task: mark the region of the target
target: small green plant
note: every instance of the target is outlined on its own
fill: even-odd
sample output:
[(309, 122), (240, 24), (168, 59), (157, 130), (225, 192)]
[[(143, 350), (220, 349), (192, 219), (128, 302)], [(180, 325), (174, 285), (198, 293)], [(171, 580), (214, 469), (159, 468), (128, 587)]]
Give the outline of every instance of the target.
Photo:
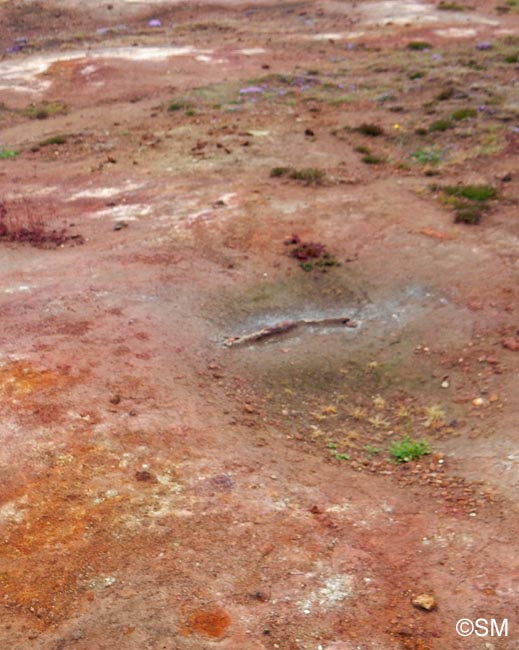
[(196, 114), (195, 110), (191, 109), (189, 109), (185, 111), (185, 115), (189, 117), (195, 116)]
[(378, 447), (369, 444), (364, 446), (364, 450), (367, 454), (370, 459), (374, 456), (379, 454), (382, 450)]
[(412, 153), (411, 156), (413, 158), (418, 162), (422, 164), (429, 164), (427, 163), (438, 164), (442, 159), (443, 155), (441, 151), (430, 149), (421, 149)]
[(346, 461), (350, 460), (350, 456), (348, 454), (344, 453), (334, 453), (332, 454), (335, 459), (340, 460)]
[(473, 205), (458, 207), (455, 211), (454, 223), (463, 223), (469, 225), (478, 225), (481, 221), (484, 210), (483, 206)]
[(441, 189), (448, 195), (467, 199), (471, 201), (483, 202), (494, 198), (498, 195), (496, 189), (490, 185), (481, 184), (479, 185), (470, 185), (450, 186), (446, 186)]
[(437, 9), (445, 11), (465, 11), (466, 7), (465, 6), (455, 2), (449, 2), (444, 0), (440, 0), (442, 1), (437, 5)]
[(416, 460), (423, 456), (431, 453), (431, 449), (429, 443), (424, 440), (412, 440), (407, 435), (400, 441), (393, 441), (389, 447), (389, 452), (394, 461), (400, 463), (404, 463)]
[(504, 60), (505, 62), (510, 64), (514, 64), (519, 62), (519, 54), (515, 53), (504, 56)]
[(18, 151), (6, 149), (0, 149), (0, 159), (8, 159), (15, 158), (19, 153)]
[(356, 132), (372, 137), (377, 137), (383, 135), (384, 131), (381, 127), (375, 124), (369, 123), (363, 123), (357, 127), (353, 129)]
[(307, 185), (321, 185), (324, 181), (325, 177), (325, 173), (321, 170), (314, 168), (305, 168), (300, 170), (292, 169), (288, 175), (291, 179), (295, 180), (302, 181)]
[(450, 87), (443, 89), (435, 98), (438, 101), (444, 101), (448, 100), (452, 98), (454, 94), (454, 88)]
[(368, 154), (362, 157), (362, 162), (369, 165), (377, 165), (382, 164), (386, 162), (384, 158), (373, 154)]
[(358, 146), (353, 149), (358, 153), (360, 153), (366, 155), (370, 154), (371, 152), (369, 148), (364, 146)]
[(454, 219), (455, 223), (462, 223), (470, 225), (475, 225), (479, 224), (483, 215), (489, 208), (487, 204), (488, 201), (497, 197), (497, 190), (491, 185), (479, 184), (481, 185), (465, 185), (438, 187), (433, 185), (431, 187), (432, 191), (441, 190), (440, 201), (444, 204), (453, 208), (455, 215)]
[(68, 112), (67, 105), (60, 101), (53, 102), (44, 102), (41, 104), (31, 104), (22, 111), (32, 119), (44, 120), (54, 115), (65, 114)]
[(420, 71), (416, 71), (409, 74), (408, 77), (410, 80), (414, 80), (419, 79), (425, 77), (425, 73)]
[(329, 267), (340, 266), (340, 262), (339, 262), (329, 255), (325, 255), (321, 258), (314, 262), (300, 262), (300, 268), (305, 271), (309, 272), (315, 269), (320, 269), (323, 273), (327, 271)]
[(187, 110), (191, 108), (191, 106), (188, 102), (184, 101), (173, 101), (168, 105), (168, 110), (169, 112), (173, 112), (183, 110)]
[(325, 179), (325, 172), (315, 168), (305, 168), (298, 170), (292, 167), (279, 166), (281, 167), (275, 167), (271, 169), (270, 176), (273, 177), (279, 177), (286, 176), (291, 179), (301, 181), (306, 185), (321, 185)]
[(336, 442), (331, 441), (325, 446), (329, 449), (333, 449), (334, 450), (338, 448), (338, 443)]
[(66, 143), (68, 139), (66, 135), (57, 135), (48, 138), (40, 142), (39, 145), (41, 147), (53, 145), (62, 145)]
[(291, 167), (283, 166), (279, 166), (271, 169), (270, 173), (270, 177), (279, 177), (287, 175), (291, 172), (292, 168)]
[(407, 49), (415, 51), (421, 51), (429, 49), (432, 49), (433, 46), (428, 42), (424, 41), (417, 40), (415, 41), (410, 41), (407, 45)]
[(452, 121), (447, 119), (441, 119), (433, 122), (429, 127), (429, 132), (443, 132), (453, 127)]
[(473, 118), (477, 116), (477, 110), (472, 108), (462, 108), (454, 111), (451, 115), (451, 119), (457, 121), (462, 121), (468, 119)]

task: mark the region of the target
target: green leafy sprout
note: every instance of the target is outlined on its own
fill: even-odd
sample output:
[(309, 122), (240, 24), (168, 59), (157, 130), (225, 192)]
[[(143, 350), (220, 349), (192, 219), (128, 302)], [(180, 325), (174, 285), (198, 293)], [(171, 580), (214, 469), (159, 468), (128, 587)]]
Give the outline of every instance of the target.
[(392, 442), (389, 447), (389, 451), (393, 459), (398, 463), (406, 463), (418, 459), (423, 456), (431, 453), (431, 449), (429, 443), (424, 440), (412, 440), (407, 435), (401, 440)]

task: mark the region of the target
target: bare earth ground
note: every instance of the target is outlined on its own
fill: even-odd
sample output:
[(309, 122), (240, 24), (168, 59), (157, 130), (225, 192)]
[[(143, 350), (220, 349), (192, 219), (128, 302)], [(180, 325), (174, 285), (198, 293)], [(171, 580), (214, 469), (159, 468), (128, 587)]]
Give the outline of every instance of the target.
[[(442, 8), (430, 3), (334, 1), (191, 5), (171, 3), (6, 1), (0, 2), (0, 157), (0, 193), (9, 230), (0, 242), (1, 365), (0, 646), (9, 650), (196, 649), (371, 650), (510, 649), (519, 647), (518, 405), (519, 137), (519, 15), (513, 2), (499, 6), (479, 0)], [(454, 222), (453, 200), (441, 187), (486, 184), (497, 190), (478, 226)], [(357, 328), (314, 324), (241, 346), (225, 347), (225, 341), (286, 320), (337, 318), (353, 318)], [(324, 245), (339, 266), (320, 267), (291, 257), (290, 237)], [(508, 636), (457, 636), (457, 619), (509, 620)], [(428, 441), (432, 453), (399, 465), (390, 458), (389, 446), (405, 436)], [(275, 167), (314, 170), (302, 179), (270, 175)], [(434, 595), (436, 608), (429, 612), (411, 605), (418, 594)], [(70, 239), (45, 241), (44, 233), (64, 227)], [(355, 130), (364, 123), (381, 127), (379, 136)], [(24, 243), (21, 227), (41, 235)], [(427, 41), (426, 49), (409, 49), (412, 41)]]

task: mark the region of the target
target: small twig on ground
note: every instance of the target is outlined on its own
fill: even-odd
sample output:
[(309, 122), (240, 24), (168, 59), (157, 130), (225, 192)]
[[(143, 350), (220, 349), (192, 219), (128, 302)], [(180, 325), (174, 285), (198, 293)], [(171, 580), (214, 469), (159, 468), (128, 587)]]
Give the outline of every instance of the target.
[(340, 317), (334, 317), (319, 319), (304, 319), (284, 321), (275, 324), (245, 335), (234, 337), (227, 337), (224, 343), (226, 347), (231, 347), (259, 341), (275, 336), (281, 335), (298, 327), (304, 325), (316, 325), (320, 326), (333, 325), (341, 325), (351, 328), (356, 328), (356, 323), (348, 317), (342, 316)]

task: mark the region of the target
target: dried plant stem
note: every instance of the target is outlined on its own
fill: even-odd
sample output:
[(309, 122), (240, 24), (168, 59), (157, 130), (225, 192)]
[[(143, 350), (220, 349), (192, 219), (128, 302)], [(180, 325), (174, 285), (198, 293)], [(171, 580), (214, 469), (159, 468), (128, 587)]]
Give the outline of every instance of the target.
[(284, 334), (300, 326), (325, 326), (329, 325), (336, 326), (341, 325), (350, 328), (356, 328), (356, 323), (346, 316), (333, 317), (318, 319), (304, 319), (283, 321), (248, 334), (235, 337), (227, 337), (224, 343), (226, 347), (233, 347), (259, 341), (276, 336)]

